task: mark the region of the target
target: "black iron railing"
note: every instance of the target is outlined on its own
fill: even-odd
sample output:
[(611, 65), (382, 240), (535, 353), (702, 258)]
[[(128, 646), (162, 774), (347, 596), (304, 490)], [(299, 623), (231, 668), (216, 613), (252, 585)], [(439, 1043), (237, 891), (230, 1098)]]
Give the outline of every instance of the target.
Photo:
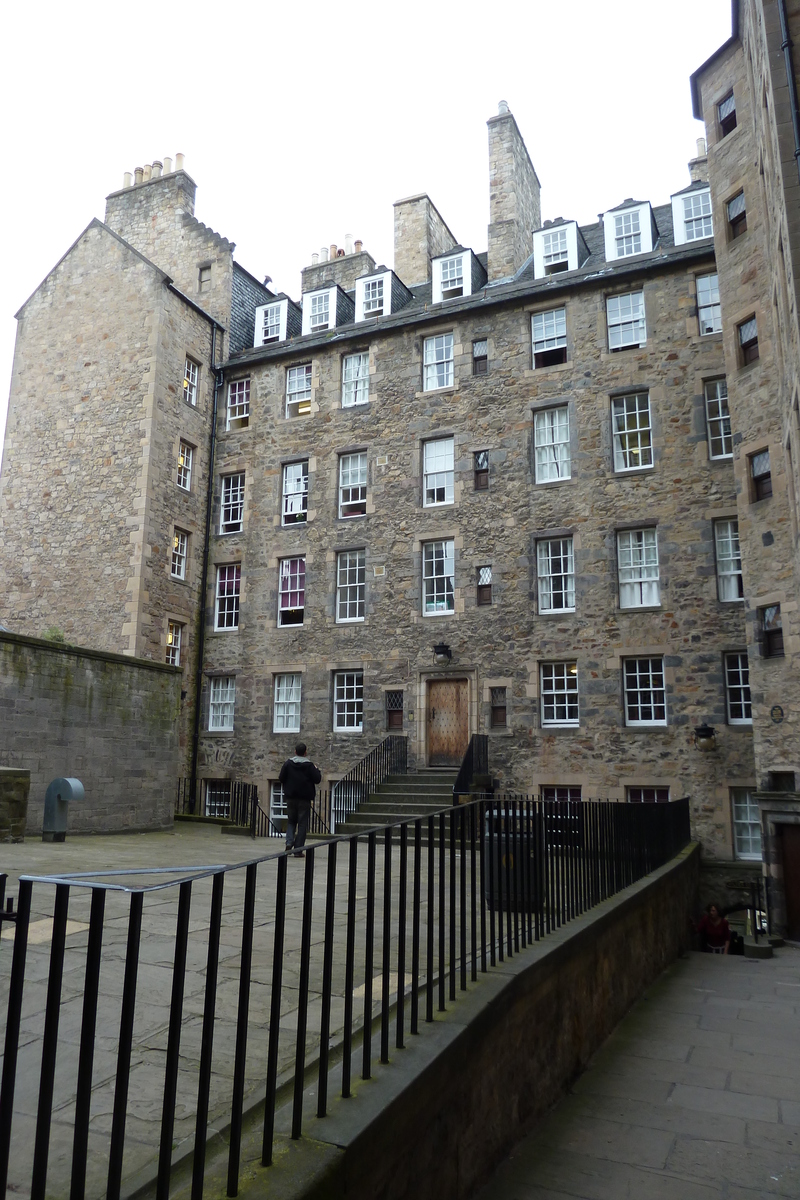
[[(256, 784), (239, 780), (206, 780), (205, 814), (228, 820), (237, 826), (249, 827), (252, 822), (254, 804), (257, 804), (258, 793)], [(175, 804), (175, 815), (186, 815), (199, 813), (199, 806), (192, 807), (191, 790), (191, 780), (187, 778), (178, 779)]]
[(488, 734), (473, 734), (470, 738), (469, 744), (457, 776), (453, 789), (454, 798), (469, 794), (473, 780), (477, 777), (488, 777)]
[[(392, 1039), (397, 1049), (468, 989), (469, 982), (671, 859), (689, 840), (689, 802), (632, 805), (612, 802), (549, 803), (515, 795), (477, 800), (381, 828), (308, 846), (303, 861), (279, 852), (235, 866), (110, 871), (103, 876), (22, 876), (10, 969), (3, 945), (0, 960), (8, 1001), (0, 1102), (0, 1195), (28, 1192), (32, 1200), (86, 1194), (87, 1162), (94, 1176), (92, 1194), (118, 1200), (123, 1186), (141, 1186), (149, 1173), (158, 1200), (169, 1197), (171, 1176), (179, 1162), (192, 1177), (192, 1197), (203, 1195), (208, 1130), (227, 1128), (227, 1195), (237, 1196), (242, 1151), (271, 1165), (279, 1087), (291, 1094), (291, 1137), (302, 1135), (304, 1086), (315, 1090), (318, 1116), (327, 1113), (331, 1047), (341, 1061), (341, 1095), (349, 1096), (354, 1071), (369, 1079), (376, 1051), (388, 1063)], [(69, 979), (69, 1001), (83, 997), (77, 1064), (61, 1045), (62, 978)], [(149, 1145), (141, 1121), (126, 1141), (126, 1116), (148, 1102), (154, 1087), (163, 1094), (162, 1110)], [(58, 1111), (58, 1145), (69, 1135), (73, 1151), (49, 1156), (53, 1111)], [(38, 1026), (42, 980), (47, 979), (43, 1037), (37, 1044), (26, 1031)], [(89, 1156), (90, 1112), (112, 1112), (110, 1131), (92, 1125), (93, 1147)], [(29, 1116), (34, 1096), (37, 1110), (33, 1138)], [(111, 1070), (105, 1049), (113, 1044), (117, 1055)], [(137, 992), (140, 960), (147, 975)], [(40, 934), (48, 922), (50, 945)]]
[(391, 735), (386, 738), (340, 779), (331, 789), (331, 829), (335, 831), (336, 825), (342, 823), (366, 801), (373, 790), (390, 775), (407, 773), (407, 737)]
[[(263, 809), (257, 800), (251, 812), (251, 837), (285, 837), (284, 817), (274, 817)], [(330, 830), (324, 814), (328, 812), (329, 796), (327, 791), (318, 791), (309, 813), (308, 824), (308, 833), (314, 836), (330, 836)]]

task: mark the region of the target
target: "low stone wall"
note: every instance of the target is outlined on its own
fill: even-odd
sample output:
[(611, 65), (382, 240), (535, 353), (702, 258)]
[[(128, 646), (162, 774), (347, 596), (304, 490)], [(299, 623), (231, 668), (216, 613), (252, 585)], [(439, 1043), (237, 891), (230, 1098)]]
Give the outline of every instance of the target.
[(26, 827), (30, 777), (29, 771), (19, 769), (0, 767), (0, 843), (18, 842), (23, 840)]
[(180, 707), (181, 671), (153, 662), (0, 632), (0, 765), (31, 772), (26, 834), (31, 837), (41, 832), (45, 792), (53, 777), (78, 777), (86, 788), (84, 801), (70, 805), (67, 832), (113, 832), (169, 828), (172, 824), (175, 786), (179, 773), (178, 719)]

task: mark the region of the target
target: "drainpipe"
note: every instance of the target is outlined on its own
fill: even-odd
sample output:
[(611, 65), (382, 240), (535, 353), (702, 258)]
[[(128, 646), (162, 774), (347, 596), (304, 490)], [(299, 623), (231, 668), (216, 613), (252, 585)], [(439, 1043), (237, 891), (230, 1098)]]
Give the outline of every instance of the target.
[(217, 327), (215, 323), (212, 327), (211, 359), (210, 366), (214, 376), (214, 382), (209, 453), (209, 466), (200, 596), (196, 675), (195, 680), (195, 701), (191, 764), (189, 808), (192, 814), (196, 812), (197, 772), (200, 725), (206, 615), (206, 603), (214, 479), (215, 449), (219, 390), (222, 385), (222, 370), (216, 367), (216, 339)]
[(800, 180), (800, 111), (792, 55), (792, 42), (789, 35), (788, 23), (786, 11), (785, 0), (776, 0), (780, 19), (782, 41), (781, 45), (784, 55), (786, 75), (789, 92), (791, 112), (795, 146), (794, 155), (798, 172), (798, 176)]

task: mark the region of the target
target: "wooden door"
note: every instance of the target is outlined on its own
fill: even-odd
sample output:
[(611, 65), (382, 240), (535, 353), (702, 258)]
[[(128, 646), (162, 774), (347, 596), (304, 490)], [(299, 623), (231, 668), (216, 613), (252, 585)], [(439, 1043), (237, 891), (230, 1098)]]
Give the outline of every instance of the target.
[(469, 742), (469, 680), (429, 680), (427, 701), (428, 764), (432, 766), (460, 766)]
[(779, 824), (780, 833), (783, 881), (786, 911), (786, 926), (787, 936), (793, 940), (800, 940), (800, 824), (787, 824)]

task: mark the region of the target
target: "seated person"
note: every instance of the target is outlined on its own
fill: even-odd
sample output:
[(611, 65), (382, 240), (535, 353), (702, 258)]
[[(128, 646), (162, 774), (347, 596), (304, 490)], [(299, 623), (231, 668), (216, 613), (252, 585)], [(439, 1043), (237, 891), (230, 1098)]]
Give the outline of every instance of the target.
[(707, 906), (706, 912), (698, 923), (696, 928), (701, 937), (703, 949), (709, 952), (720, 954), (729, 954), (731, 935), (730, 927), (727, 921), (721, 914), (717, 905), (712, 903)]

